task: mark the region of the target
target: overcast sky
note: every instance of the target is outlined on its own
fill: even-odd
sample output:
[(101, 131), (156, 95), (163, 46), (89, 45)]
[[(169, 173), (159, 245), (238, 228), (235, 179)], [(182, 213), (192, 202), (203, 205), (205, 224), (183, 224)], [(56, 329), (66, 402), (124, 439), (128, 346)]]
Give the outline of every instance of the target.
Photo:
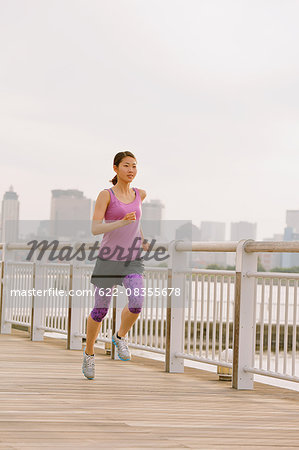
[(226, 222), (228, 235), (230, 222), (242, 220), (258, 223), (258, 240), (284, 231), (286, 209), (299, 209), (298, 173), (299, 167), (299, 0), (179, 0), (1, 0), (0, 26), (1, 66), (0, 72), (1, 158), (0, 198), (12, 183), (20, 198), (20, 219), (49, 219), (51, 189), (80, 189), (87, 197), (95, 199), (101, 189), (111, 187), (109, 180), (113, 175), (113, 157), (118, 151), (129, 150), (136, 154), (138, 174), (132, 185), (147, 190), (147, 200), (158, 198), (164, 202), (164, 219), (191, 220), (198, 226), (202, 220)]

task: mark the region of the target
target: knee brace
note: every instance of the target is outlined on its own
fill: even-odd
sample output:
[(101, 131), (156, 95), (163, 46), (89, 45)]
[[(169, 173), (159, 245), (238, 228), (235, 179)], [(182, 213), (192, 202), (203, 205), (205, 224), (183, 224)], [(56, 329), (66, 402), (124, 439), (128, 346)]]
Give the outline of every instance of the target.
[(131, 313), (139, 314), (141, 312), (144, 299), (144, 295), (143, 290), (144, 285), (143, 274), (129, 274), (124, 277), (123, 282), (125, 289), (130, 288), (131, 293), (128, 295), (129, 299), (129, 303), (128, 308)]

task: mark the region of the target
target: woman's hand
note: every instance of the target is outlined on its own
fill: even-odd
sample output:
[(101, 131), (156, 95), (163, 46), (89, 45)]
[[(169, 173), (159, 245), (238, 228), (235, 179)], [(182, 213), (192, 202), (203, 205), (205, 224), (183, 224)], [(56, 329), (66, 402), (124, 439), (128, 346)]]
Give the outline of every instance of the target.
[(148, 251), (150, 246), (150, 245), (145, 239), (142, 244), (142, 247), (144, 251)]
[(136, 221), (136, 215), (134, 210), (133, 212), (127, 213), (122, 220), (123, 222), (124, 220), (124, 225), (127, 225)]

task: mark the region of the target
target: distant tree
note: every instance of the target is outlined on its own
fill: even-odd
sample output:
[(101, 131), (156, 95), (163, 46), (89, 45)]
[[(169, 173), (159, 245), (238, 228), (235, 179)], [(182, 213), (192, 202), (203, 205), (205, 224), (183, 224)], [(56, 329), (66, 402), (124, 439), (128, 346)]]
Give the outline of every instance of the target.
[(257, 270), (259, 272), (266, 272), (266, 270), (262, 264), (260, 258), (261, 257), (258, 257)]
[(163, 261), (165, 262), (160, 262), (157, 267), (167, 267), (167, 262)]
[(223, 266), (216, 264), (210, 264), (206, 266), (206, 269), (215, 270), (226, 270), (235, 271), (235, 265), (231, 265)]
[(222, 270), (224, 269), (223, 266), (222, 266), (215, 264), (210, 264), (206, 266), (206, 269), (215, 270)]
[(276, 267), (271, 269), (270, 271), (273, 272), (290, 273), (299, 273), (299, 266), (292, 266), (294, 267), (286, 268)]

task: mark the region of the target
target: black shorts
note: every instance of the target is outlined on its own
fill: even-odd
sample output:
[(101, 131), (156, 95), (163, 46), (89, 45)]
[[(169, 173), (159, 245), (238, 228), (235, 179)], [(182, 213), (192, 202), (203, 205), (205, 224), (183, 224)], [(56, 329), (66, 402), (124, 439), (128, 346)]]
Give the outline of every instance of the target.
[(122, 285), (123, 280), (126, 275), (133, 273), (143, 274), (145, 269), (144, 264), (143, 258), (141, 258), (129, 261), (118, 261), (104, 259), (97, 257), (96, 263), (92, 274), (90, 282), (96, 286), (100, 288), (110, 288), (116, 285)]

